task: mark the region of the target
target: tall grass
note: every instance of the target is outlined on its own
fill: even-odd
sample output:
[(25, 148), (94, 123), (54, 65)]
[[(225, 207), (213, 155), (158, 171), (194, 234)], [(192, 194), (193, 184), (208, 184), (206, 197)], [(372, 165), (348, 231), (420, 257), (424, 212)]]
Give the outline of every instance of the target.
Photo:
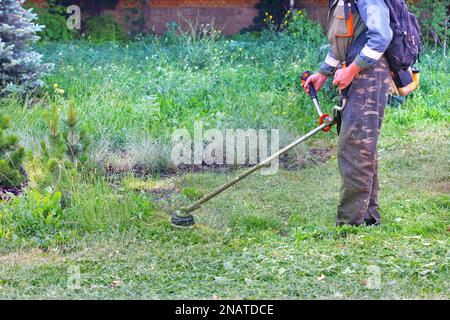
[[(316, 115), (308, 97), (299, 90), (298, 76), (304, 70), (315, 70), (328, 50), (324, 37), (314, 28), (310, 33), (306, 30), (278, 33), (266, 31), (259, 35), (248, 34), (225, 38), (209, 33), (198, 36), (195, 32), (180, 34), (172, 30), (162, 37), (150, 36), (139, 41), (124, 44), (116, 43), (95, 44), (83, 41), (75, 41), (68, 43), (48, 43), (39, 48), (47, 60), (56, 64), (55, 72), (46, 78), (47, 87), (45, 96), (32, 106), (15, 99), (1, 101), (2, 108), (13, 116), (13, 121), (26, 146), (37, 151), (40, 141), (48, 135), (45, 120), (51, 101), (56, 101), (61, 111), (69, 99), (74, 102), (81, 124), (88, 132), (93, 142), (90, 149), (91, 159), (100, 164), (109, 163), (122, 170), (138, 165), (150, 171), (164, 170), (169, 165), (170, 137), (173, 130), (182, 127), (192, 130), (194, 121), (202, 121), (205, 128), (278, 128), (282, 130), (287, 142), (292, 136), (309, 129), (316, 123)], [(424, 119), (448, 118), (449, 87), (448, 83), (449, 61), (438, 54), (424, 53), (420, 64), (422, 80), (421, 90), (406, 104), (396, 111), (393, 121), (407, 125), (409, 118), (408, 108), (421, 108)], [(321, 94), (323, 105), (328, 109), (336, 100), (336, 90), (328, 84)], [(54, 93), (54, 83), (63, 89), (65, 94)]]

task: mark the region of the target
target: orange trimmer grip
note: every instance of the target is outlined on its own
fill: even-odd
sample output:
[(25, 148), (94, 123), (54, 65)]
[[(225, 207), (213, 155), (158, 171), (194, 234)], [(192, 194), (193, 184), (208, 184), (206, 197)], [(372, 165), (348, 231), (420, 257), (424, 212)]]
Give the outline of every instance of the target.
[[(322, 125), (324, 122), (325, 118), (331, 116), (328, 114), (322, 114), (319, 119), (319, 125)], [(322, 130), (325, 132), (327, 132), (331, 130), (332, 126), (331, 125), (326, 127)]]
[[(313, 84), (311, 82), (309, 85), (309, 94), (313, 100), (317, 98), (317, 93)], [(300, 78), (303, 86), (305, 83), (311, 75), (310, 71), (304, 71)]]

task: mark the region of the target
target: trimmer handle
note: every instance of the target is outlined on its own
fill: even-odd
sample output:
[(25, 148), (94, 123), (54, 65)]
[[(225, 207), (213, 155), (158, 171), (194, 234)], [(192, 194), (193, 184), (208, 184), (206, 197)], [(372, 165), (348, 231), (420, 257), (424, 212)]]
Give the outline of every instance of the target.
[[(315, 88), (313, 84), (311, 82), (308, 87), (309, 89), (309, 94), (312, 99), (317, 99), (317, 93)], [(311, 75), (311, 72), (309, 71), (305, 71), (301, 76), (301, 82), (303, 86)]]
[(350, 87), (349, 85), (348, 87), (344, 88), (346, 89), (340, 90), (340, 98), (343, 99), (348, 99), (348, 95)]
[[(348, 95), (350, 87), (350, 85), (343, 89), (344, 90), (339, 90), (339, 93), (341, 101), (344, 100), (345, 100), (345, 103), (348, 99)], [(346, 69), (347, 67), (346, 63), (345, 62), (341, 64), (341, 69)]]

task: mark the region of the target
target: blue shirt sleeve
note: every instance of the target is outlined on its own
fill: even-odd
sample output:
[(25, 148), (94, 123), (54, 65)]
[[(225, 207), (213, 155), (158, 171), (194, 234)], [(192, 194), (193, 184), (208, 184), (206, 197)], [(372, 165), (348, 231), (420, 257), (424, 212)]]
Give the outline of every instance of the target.
[(363, 21), (368, 29), (367, 34), (368, 42), (356, 58), (355, 63), (364, 69), (371, 67), (381, 58), (391, 42), (393, 36), (393, 32), (390, 26), (389, 10), (384, 1), (385, 0), (358, 0), (357, 3), (358, 10)]
[(340, 62), (339, 62), (331, 49), (330, 50), (327, 55), (319, 70), (320, 73), (324, 75), (329, 76), (333, 75), (335, 73), (336, 69)]

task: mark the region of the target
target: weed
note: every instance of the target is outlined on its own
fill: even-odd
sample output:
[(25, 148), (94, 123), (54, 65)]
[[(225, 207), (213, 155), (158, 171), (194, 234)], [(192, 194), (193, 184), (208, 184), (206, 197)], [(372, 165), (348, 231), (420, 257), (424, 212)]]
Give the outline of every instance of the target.
[(63, 231), (64, 227), (64, 213), (61, 207), (61, 192), (48, 192), (41, 194), (36, 190), (30, 190), (24, 195), (2, 203), (3, 208), (1, 214), (1, 219), (4, 230), (9, 230), (3, 234), (8, 238), (12, 238), (18, 241), (30, 241), (40, 246), (46, 247), (54, 242), (63, 242), (66, 236)]
[(203, 193), (193, 188), (185, 188), (182, 190), (182, 194), (191, 200), (197, 200), (203, 197)]

